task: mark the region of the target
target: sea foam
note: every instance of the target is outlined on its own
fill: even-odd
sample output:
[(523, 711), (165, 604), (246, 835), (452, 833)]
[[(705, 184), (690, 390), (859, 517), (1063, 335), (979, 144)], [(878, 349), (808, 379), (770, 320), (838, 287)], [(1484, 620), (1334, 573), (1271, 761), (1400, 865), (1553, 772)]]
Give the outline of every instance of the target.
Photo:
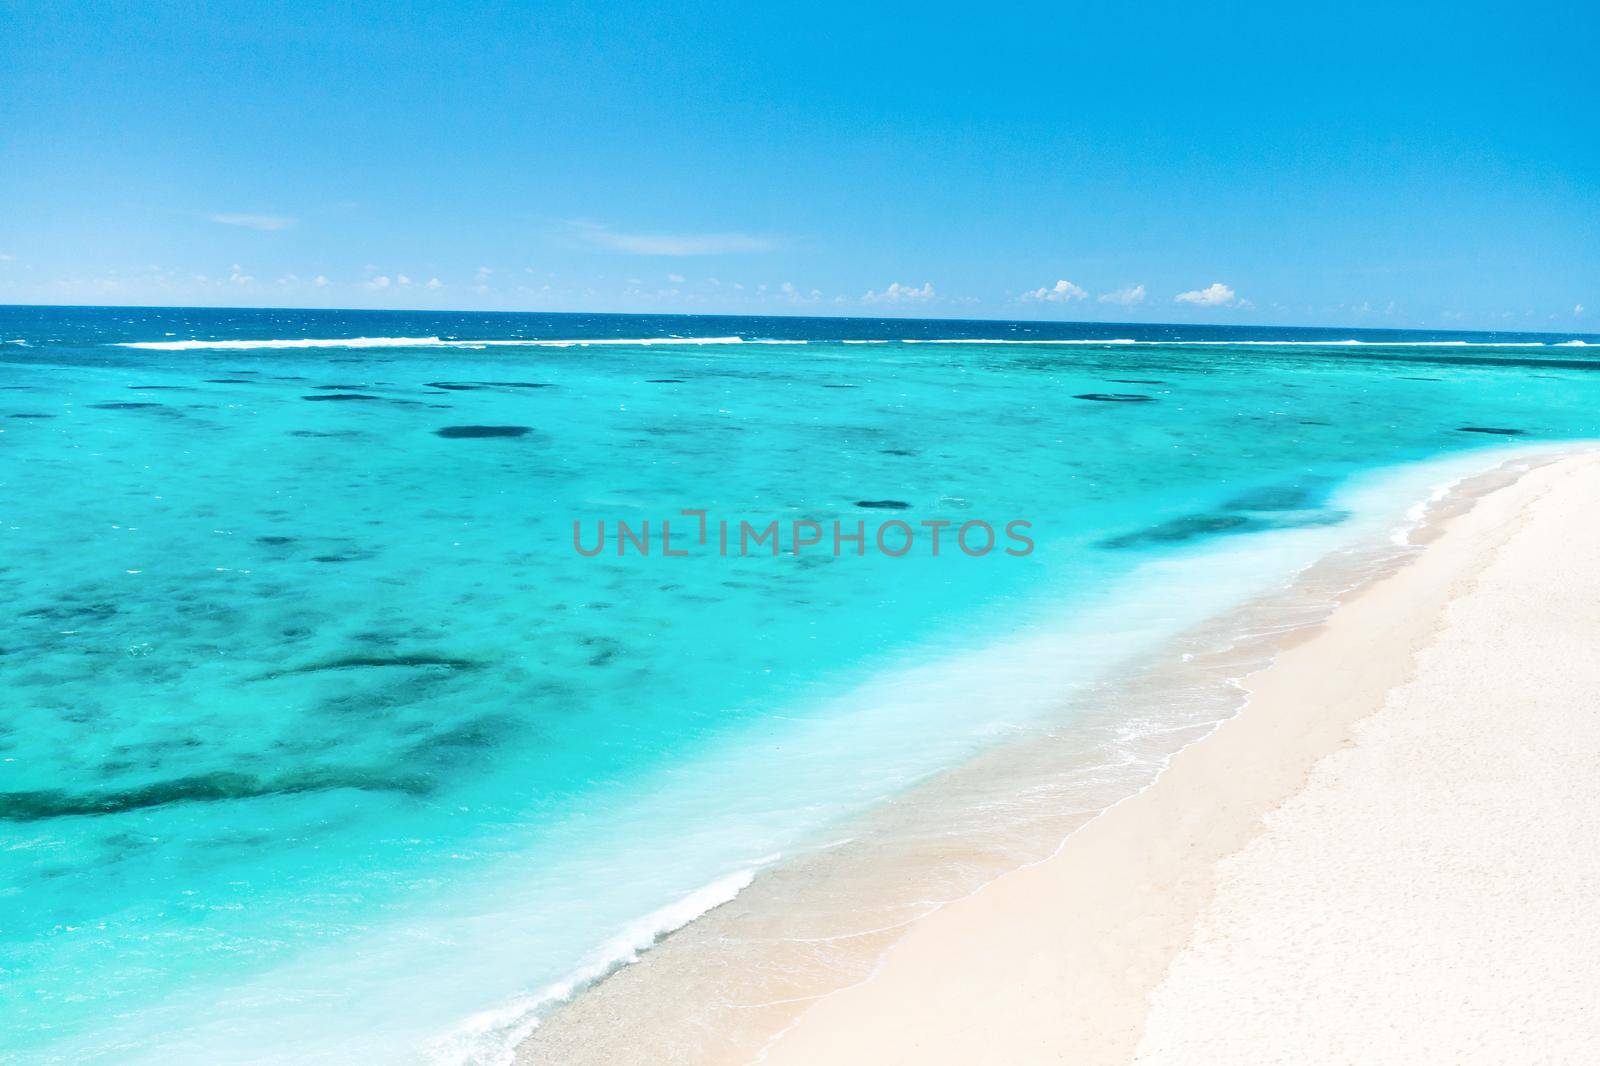
[(432, 1043), (426, 1051), (428, 1060), (438, 1066), (509, 1066), (514, 1060), (516, 1047), (538, 1026), (543, 1010), (565, 1000), (619, 968), (636, 962), (641, 954), (665, 936), (730, 901), (750, 885), (761, 868), (780, 858), (774, 854), (719, 879), (668, 905), (627, 924), (597, 948), (567, 976), (535, 992), (513, 998), (502, 1005), (474, 1014), (445, 1036)]

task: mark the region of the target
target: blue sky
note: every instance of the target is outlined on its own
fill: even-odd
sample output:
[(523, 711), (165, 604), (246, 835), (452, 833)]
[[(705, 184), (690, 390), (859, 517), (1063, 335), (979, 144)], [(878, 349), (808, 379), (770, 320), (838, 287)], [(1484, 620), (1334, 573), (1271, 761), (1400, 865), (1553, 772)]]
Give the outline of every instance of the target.
[(1593, 330), (1600, 300), (1600, 9), (1592, 3), (1160, 4), (855, 5), (586, 3), (358, 5), (0, 2), (0, 302), (103, 303), (844, 314)]

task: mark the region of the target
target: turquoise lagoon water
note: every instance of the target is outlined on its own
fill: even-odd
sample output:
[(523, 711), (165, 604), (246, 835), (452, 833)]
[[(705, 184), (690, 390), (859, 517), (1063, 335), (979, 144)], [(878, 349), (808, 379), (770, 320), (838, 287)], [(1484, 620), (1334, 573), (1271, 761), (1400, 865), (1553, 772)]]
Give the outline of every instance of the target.
[[(0, 308), (0, 585), (9, 620), (0, 637), (0, 1052), (9, 1061), (496, 1061), (542, 1005), (736, 891), (765, 863), (982, 745), (1135, 649), (1255, 591), (1370, 523), (1389, 520), (1441, 476), (1428, 462), (1510, 443), (1600, 437), (1600, 363), (1580, 337), (964, 322), (209, 310)], [(782, 523), (784, 554), (716, 552), (716, 520)], [(975, 558), (951, 547), (955, 527), (979, 520), (999, 532), (997, 549)], [(918, 538), (903, 558), (878, 552), (871, 531), (898, 519)], [(617, 522), (655, 532), (650, 555), (616, 554)], [(833, 522), (867, 529), (867, 552), (832, 554)], [(790, 553), (793, 521), (817, 522), (823, 543)], [(588, 547), (603, 521), (612, 540), (593, 558), (574, 550), (575, 520)], [(1005, 554), (1010, 521), (1028, 522), (1029, 555)], [(713, 533), (701, 546), (683, 509), (707, 511)], [(936, 558), (922, 521), (951, 521)], [(662, 519), (685, 557), (661, 554)]]

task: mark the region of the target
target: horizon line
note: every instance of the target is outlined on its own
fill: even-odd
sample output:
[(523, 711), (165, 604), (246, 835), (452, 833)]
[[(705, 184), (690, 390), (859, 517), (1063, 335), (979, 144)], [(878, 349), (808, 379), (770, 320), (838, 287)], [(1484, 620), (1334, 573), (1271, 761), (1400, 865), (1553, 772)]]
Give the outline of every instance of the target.
[(800, 320), (882, 322), (946, 322), (1060, 326), (1082, 326), (1108, 329), (1120, 326), (1136, 327), (1231, 328), (1262, 330), (1344, 330), (1374, 333), (1411, 333), (1516, 334), (1536, 336), (1600, 337), (1600, 332), (1571, 331), (1555, 332), (1537, 329), (1438, 328), (1331, 325), (1279, 325), (1255, 323), (1181, 322), (1165, 321), (1098, 321), (1088, 320), (885, 315), (875, 316), (847, 315), (656, 312), (453, 309), (447, 308), (381, 308), (223, 305), (62, 303), (58, 304), (0, 303), (0, 310), (25, 309), (276, 312), (309, 312), (382, 315), (387, 314), (416, 314), (522, 316), (605, 316), (621, 318), (747, 319), (754, 320), (778, 318)]

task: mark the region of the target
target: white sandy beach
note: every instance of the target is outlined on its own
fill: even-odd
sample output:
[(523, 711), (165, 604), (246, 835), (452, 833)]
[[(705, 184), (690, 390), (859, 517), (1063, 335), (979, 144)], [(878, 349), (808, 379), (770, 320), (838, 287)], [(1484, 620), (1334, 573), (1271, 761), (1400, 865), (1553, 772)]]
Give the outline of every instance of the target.
[(1600, 456), (1584, 453), (1536, 469), (1451, 518), (1414, 562), (1343, 604), (1329, 621), (1248, 680), (1248, 707), (1178, 755), (1157, 782), (1075, 832), (1051, 859), (1011, 874), (913, 924), (868, 979), (813, 1002), (763, 1053), (768, 1064), (964, 1063), (1575, 1062), (1600, 1058), (1600, 908), (1600, 591)]

